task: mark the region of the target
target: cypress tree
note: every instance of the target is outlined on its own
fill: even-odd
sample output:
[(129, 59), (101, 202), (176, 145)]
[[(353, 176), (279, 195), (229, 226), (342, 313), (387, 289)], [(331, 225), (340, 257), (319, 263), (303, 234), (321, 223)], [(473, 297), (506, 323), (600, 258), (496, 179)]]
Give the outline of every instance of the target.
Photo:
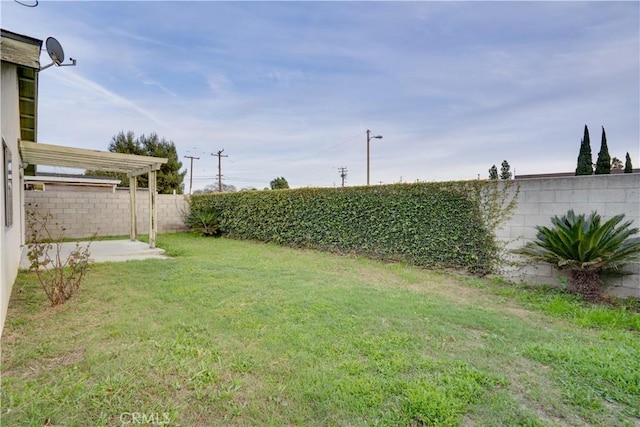
[(580, 150), (577, 161), (577, 166), (575, 174), (576, 176), (581, 175), (592, 175), (593, 173), (592, 156), (590, 144), (590, 139), (587, 125), (585, 125), (584, 131), (584, 135), (582, 140)]
[(504, 160), (501, 165), (500, 179), (511, 179), (512, 175), (510, 171), (510, 166), (506, 159)]
[(496, 165), (493, 165), (489, 170), (489, 179), (492, 180), (497, 180), (498, 178), (498, 171)]
[(609, 154), (607, 144), (605, 130), (602, 126), (602, 134), (601, 145), (596, 164), (595, 174), (611, 174), (611, 158)]
[(630, 156), (628, 152), (626, 154), (625, 166), (624, 169), (624, 173), (631, 173), (633, 172), (633, 168)]

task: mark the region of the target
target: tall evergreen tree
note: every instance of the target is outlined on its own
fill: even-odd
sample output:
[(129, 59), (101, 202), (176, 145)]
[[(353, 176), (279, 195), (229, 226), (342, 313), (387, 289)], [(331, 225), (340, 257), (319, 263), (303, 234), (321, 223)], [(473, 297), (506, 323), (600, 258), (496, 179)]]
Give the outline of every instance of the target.
[(583, 138), (581, 142), (580, 150), (577, 161), (577, 166), (575, 174), (576, 176), (581, 175), (593, 175), (593, 167), (589, 133), (587, 125), (585, 125)]
[(499, 178), (498, 173), (498, 171), (496, 165), (492, 165), (492, 166), (489, 170), (489, 179), (492, 180), (496, 180)]
[[(168, 163), (162, 164), (157, 176), (157, 189), (159, 194), (170, 194), (175, 190), (177, 194), (182, 194), (184, 190), (183, 180), (188, 170), (181, 171), (182, 164), (179, 160), (174, 143), (163, 138), (159, 138), (157, 134), (153, 132), (150, 136), (141, 135), (137, 139), (132, 131), (125, 133), (121, 131), (113, 137), (108, 149), (110, 152), (161, 157), (168, 158)], [(111, 176), (115, 177), (121, 181), (119, 187), (129, 187), (129, 178), (126, 173), (121, 173), (93, 170), (95, 171), (87, 170), (84, 174), (89, 175)], [(148, 188), (148, 175), (144, 174), (137, 177), (137, 183), (139, 188)]]
[(606, 139), (606, 135), (604, 127), (602, 127), (602, 132), (601, 145), (596, 164), (595, 174), (611, 174), (611, 158), (609, 153)]
[(512, 174), (510, 171), (510, 166), (506, 159), (504, 160), (501, 165), (500, 179), (507, 180), (512, 178)]
[(624, 169), (624, 173), (631, 173), (633, 172), (633, 168), (630, 156), (628, 152), (626, 154), (625, 166)]

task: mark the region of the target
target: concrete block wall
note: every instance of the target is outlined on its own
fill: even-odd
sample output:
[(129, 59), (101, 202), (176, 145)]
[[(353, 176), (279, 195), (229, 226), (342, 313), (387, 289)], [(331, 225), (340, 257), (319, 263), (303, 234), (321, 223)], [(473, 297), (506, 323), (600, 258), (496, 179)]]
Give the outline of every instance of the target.
[[(571, 209), (578, 214), (589, 214), (595, 210), (606, 220), (617, 214), (625, 214), (625, 220), (633, 220), (632, 227), (640, 228), (640, 173), (625, 174), (561, 177), (537, 179), (524, 179), (515, 181), (520, 189), (517, 206), (511, 218), (497, 232), (499, 238), (507, 243), (507, 249), (517, 248), (536, 238), (537, 233), (535, 226), (551, 226), (551, 218), (556, 215), (561, 216)], [(518, 269), (509, 268), (502, 274), (509, 279), (531, 283), (561, 285), (563, 274), (548, 264), (541, 263)], [(609, 287), (607, 292), (620, 296), (631, 296), (640, 297), (640, 266), (636, 265), (627, 268), (633, 275), (605, 277), (605, 284)]]
[[(48, 224), (65, 228), (64, 236), (70, 238), (79, 238), (88, 237), (97, 232), (99, 236), (130, 235), (130, 198), (128, 190), (119, 190), (114, 193), (98, 192), (54, 191), (25, 191), (25, 205), (26, 209), (34, 208), (43, 213), (49, 212), (54, 216)], [(187, 207), (187, 203), (184, 195), (166, 195), (162, 194), (157, 197), (158, 221), (158, 233), (174, 232), (186, 230), (182, 215)], [(149, 228), (149, 192), (141, 188), (137, 193), (137, 226), (138, 234), (148, 234)]]

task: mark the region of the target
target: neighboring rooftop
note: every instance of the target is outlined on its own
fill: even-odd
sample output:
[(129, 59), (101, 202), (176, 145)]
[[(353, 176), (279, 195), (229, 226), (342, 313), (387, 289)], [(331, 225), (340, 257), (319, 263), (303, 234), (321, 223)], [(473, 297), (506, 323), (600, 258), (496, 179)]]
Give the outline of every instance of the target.
[[(515, 175), (513, 179), (524, 179), (547, 178), (568, 177), (575, 176), (575, 172), (560, 172), (556, 173), (537, 174)], [(622, 174), (624, 170), (612, 170), (610, 174)], [(640, 168), (634, 168), (632, 173), (640, 173)]]
[(80, 191), (84, 190), (95, 191), (99, 190), (115, 192), (116, 187), (121, 181), (112, 177), (95, 176), (91, 176), (76, 174), (66, 174), (39, 172), (34, 176), (25, 176), (24, 178), (27, 189), (34, 190), (48, 191), (53, 190), (65, 190)]

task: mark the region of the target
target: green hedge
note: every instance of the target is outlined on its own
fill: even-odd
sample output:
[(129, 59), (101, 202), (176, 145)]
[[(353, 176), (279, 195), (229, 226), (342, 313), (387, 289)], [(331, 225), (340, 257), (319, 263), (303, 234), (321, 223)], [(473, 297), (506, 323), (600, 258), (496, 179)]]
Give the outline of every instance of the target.
[(267, 191), (251, 191), (191, 196), (190, 201), (191, 212), (218, 212), (222, 234), (233, 238), (257, 240), (287, 245), (358, 254), (385, 260), (401, 260), (425, 267), (463, 268), (476, 273), (485, 273), (491, 270), (496, 254), (491, 231), (484, 227), (479, 205), (473, 196), (474, 186), (466, 182), (403, 184), (383, 186), (336, 188), (319, 188)]
[(473, 272), (485, 273), (491, 270), (497, 254), (491, 231), (483, 225), (480, 207), (473, 196), (474, 186), (466, 182), (447, 182), (443, 183), (404, 184), (368, 187), (328, 188), (308, 188), (292, 190), (260, 191), (199, 195), (190, 197), (191, 212), (218, 212), (221, 230), (224, 235), (235, 238), (256, 240), (300, 247), (307, 247), (333, 251), (355, 253), (386, 260), (401, 260), (425, 267), (463, 268)]

